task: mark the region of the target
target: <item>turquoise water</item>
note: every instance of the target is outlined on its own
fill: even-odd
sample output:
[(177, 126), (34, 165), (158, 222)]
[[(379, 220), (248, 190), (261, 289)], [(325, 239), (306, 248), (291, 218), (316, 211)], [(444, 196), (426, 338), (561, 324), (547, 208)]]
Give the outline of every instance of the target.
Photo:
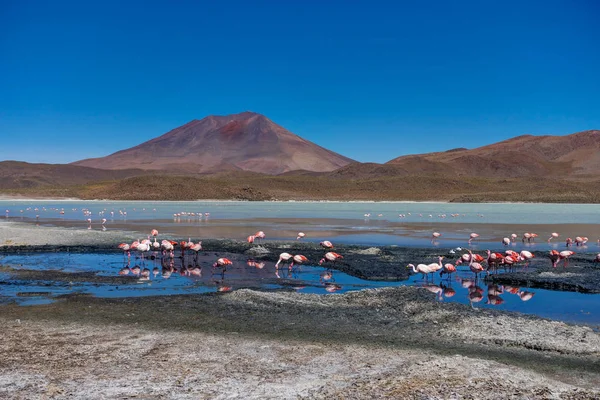
[[(185, 212), (210, 212), (210, 218), (224, 219), (273, 218), (307, 218), (364, 219), (364, 214), (370, 214), (369, 220), (394, 221), (412, 222), (435, 221), (439, 223), (451, 223), (456, 222), (474, 224), (499, 223), (508, 224), (600, 224), (600, 204), (482, 203), (422, 203), (400, 202), (248, 202), (198, 201), (194, 202), (108, 201), (51, 201), (43, 200), (21, 201), (0, 201), (0, 215), (6, 215), (5, 210), (9, 210), (9, 216), (14, 217), (24, 216), (30, 218), (39, 215), (43, 218), (59, 218), (82, 220), (81, 209), (89, 209), (92, 213), (92, 219), (98, 223), (100, 217), (98, 213), (104, 211), (104, 217), (109, 219), (111, 211), (115, 212), (114, 218), (124, 218), (118, 211), (127, 211), (127, 219), (155, 219), (172, 218), (174, 214)], [(56, 209), (65, 209), (65, 214), (60, 217)]]
[[(221, 201), (165, 202), (134, 201), (130, 202), (100, 201), (36, 201), (0, 201), (0, 219), (33, 223), (41, 225), (100, 230), (128, 230), (137, 231), (146, 236), (153, 227), (170, 237), (220, 238), (243, 239), (258, 230), (265, 231), (269, 240), (294, 240), (299, 230), (307, 234), (304, 240), (317, 242), (326, 239), (344, 243), (372, 245), (394, 245), (426, 247), (435, 246), (448, 247), (465, 246), (471, 232), (481, 235), (472, 244), (473, 248), (495, 244), (514, 233), (519, 237), (513, 245), (517, 249), (535, 246), (538, 251), (553, 248), (567, 237), (585, 236), (589, 238), (589, 244), (597, 247), (600, 236), (600, 205), (592, 204), (455, 204), (451, 203), (311, 202), (225, 202)], [(524, 232), (535, 232), (540, 236), (532, 243), (524, 243), (519, 240)], [(547, 240), (552, 232), (560, 232), (560, 237), (548, 244)], [(433, 243), (430, 239), (433, 231), (441, 232), (442, 236)]]

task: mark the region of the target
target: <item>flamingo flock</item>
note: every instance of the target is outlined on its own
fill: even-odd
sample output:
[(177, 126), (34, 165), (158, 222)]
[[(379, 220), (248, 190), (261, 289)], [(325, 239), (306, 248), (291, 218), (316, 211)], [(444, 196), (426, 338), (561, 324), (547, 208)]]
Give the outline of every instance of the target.
[[(432, 280), (436, 273), (442, 279), (449, 281), (463, 268), (474, 275), (474, 280), (478, 281), (482, 275), (497, 273), (502, 270), (512, 271), (519, 266), (526, 270), (536, 255), (540, 256), (539, 252), (534, 253), (524, 250), (518, 252), (510, 250), (502, 251), (487, 250), (485, 254), (476, 254), (475, 249), (479, 246), (475, 245), (465, 253), (458, 254), (456, 258), (439, 256), (437, 262), (408, 264), (414, 273), (421, 274), (424, 280)], [(158, 230), (153, 229), (148, 236), (129, 243), (122, 243), (118, 245), (126, 261), (137, 255), (142, 261), (149, 259), (163, 259), (170, 260), (178, 257), (191, 260), (191, 268), (185, 268), (185, 274), (199, 276), (202, 272), (202, 266), (198, 263), (199, 255), (203, 250), (202, 242), (190, 238), (186, 241), (158, 240)], [(561, 266), (567, 268), (572, 257), (576, 254), (573, 247), (585, 247), (590, 241), (584, 236), (561, 237), (558, 232), (544, 233), (525, 232), (520, 234), (512, 233), (502, 238), (501, 242), (505, 249), (516, 243), (535, 244), (537, 237), (556, 248), (558, 240), (566, 246), (566, 250), (550, 250), (547, 255), (553, 268)], [(87, 209), (80, 209), (85, 216), (78, 221), (87, 223), (89, 229), (95, 224), (104, 228), (117, 215), (127, 219), (127, 210), (102, 211), (97, 214)], [(315, 264), (333, 267), (345, 258), (334, 250), (334, 246), (329, 240), (324, 240), (319, 243), (325, 251)], [(284, 252), (280, 254), (275, 265), (277, 269), (285, 265), (290, 271), (296, 266), (310, 263), (309, 259), (303, 255)], [(161, 272), (157, 269), (146, 268), (142, 265), (124, 269), (119, 273), (138, 275), (142, 278), (156, 276)], [(211, 263), (213, 274), (218, 272), (223, 275), (235, 262), (226, 258), (218, 258)], [(210, 213), (192, 212), (183, 211), (172, 215), (174, 219), (188, 218), (188, 220), (209, 218)], [(263, 243), (267, 235), (262, 230), (247, 236), (248, 244)], [(445, 233), (433, 231), (430, 237), (432, 243), (443, 242), (447, 237)], [(465, 239), (470, 246), (479, 242), (480, 236), (476, 231), (467, 234)], [(247, 265), (260, 269), (265, 266), (264, 262), (248, 260)], [(516, 293), (525, 302), (534, 295), (523, 290)], [(298, 232), (294, 240), (304, 240), (307, 235), (303, 232)], [(452, 288), (443, 289), (443, 295), (448, 297), (452, 295)], [(61, 208), (52, 210), (63, 216), (68, 209)], [(448, 253), (453, 256), (462, 251), (454, 249)], [(477, 301), (479, 292), (475, 290), (473, 299)], [(593, 262), (600, 263), (600, 253)], [(497, 300), (490, 296), (489, 300), (492, 304)], [(450, 214), (449, 217), (459, 217), (461, 214)], [(373, 213), (374, 216), (383, 217), (382, 213)], [(424, 214), (432, 219), (436, 214)], [(439, 214), (438, 218), (446, 218), (445, 214)], [(371, 213), (365, 213), (365, 218), (371, 217)], [(409, 214), (398, 215), (405, 218)], [(36, 208), (35, 212), (43, 211)], [(70, 211), (80, 211), (74, 208)], [(10, 210), (6, 210), (7, 217)]]
[[(506, 271), (513, 271), (517, 265), (522, 264), (524, 271), (528, 268), (531, 261), (536, 256), (532, 252), (525, 250), (518, 252), (511, 250), (507, 250), (503, 252), (494, 252), (486, 249), (487, 257), (475, 253), (471, 250), (467, 250), (467, 252), (460, 254), (454, 262), (442, 264), (443, 255), (438, 257), (438, 262), (428, 264), (422, 263), (415, 265), (411, 263), (407, 265), (414, 273), (421, 274), (424, 280), (428, 280), (430, 274), (433, 278), (433, 273), (440, 271), (440, 278), (446, 275), (448, 280), (460, 265), (466, 264), (477, 280), (480, 274), (484, 274), (497, 273), (501, 267)], [(551, 250), (548, 255), (552, 266), (555, 269), (562, 260), (564, 269), (568, 266), (569, 258), (576, 253), (571, 250)], [(534, 240), (537, 234), (524, 234), (522, 240)], [(449, 250), (449, 255), (454, 256), (458, 251), (462, 251), (461, 247)], [(600, 262), (600, 253), (599, 252), (593, 262)], [(558, 237), (558, 234), (553, 233), (549, 240)], [(508, 239), (504, 238), (503, 245)], [(471, 235), (471, 239), (475, 238)]]
[[(133, 251), (137, 252), (137, 256), (144, 262), (150, 252), (152, 260), (160, 259), (163, 267), (162, 278), (169, 278), (171, 274), (178, 271), (175, 267), (174, 258), (182, 259), (183, 266), (179, 269), (180, 274), (190, 276), (201, 276), (202, 268), (198, 262), (198, 255), (202, 248), (202, 241), (194, 242), (189, 237), (187, 241), (177, 241), (165, 239), (159, 242), (157, 238), (159, 234), (158, 230), (152, 229), (146, 239), (136, 240), (131, 243), (120, 243), (117, 247), (123, 251), (127, 265), (119, 271), (119, 275), (133, 275), (138, 276), (143, 280), (150, 278), (150, 270), (139, 266), (129, 267)], [(278, 260), (275, 265), (276, 270), (279, 270), (280, 266), (287, 265), (290, 272), (293, 267), (308, 263), (309, 259), (301, 254), (292, 254), (284, 252), (279, 255)], [(213, 276), (217, 270), (223, 278), (228, 267), (234, 264), (229, 258), (220, 257), (212, 265)], [(335, 266), (337, 262), (343, 259), (342, 255), (332, 251), (327, 251), (317, 264)], [(261, 230), (247, 237), (248, 243), (254, 243), (265, 238), (266, 234)], [(339, 290), (342, 286), (327, 281), (324, 285), (326, 291), (333, 292)], [(248, 260), (246, 265), (260, 269), (264, 268), (265, 263), (252, 260)], [(320, 246), (328, 250), (335, 247), (330, 241), (321, 241)], [(186, 258), (191, 252), (193, 264), (185, 265)], [(299, 232), (296, 241), (306, 236), (303, 232)], [(151, 272), (156, 277), (160, 272), (157, 267)], [(181, 250), (180, 255), (176, 257), (175, 252), (176, 247)], [(332, 271), (328, 270), (330, 276)], [(277, 277), (280, 273), (276, 272)]]

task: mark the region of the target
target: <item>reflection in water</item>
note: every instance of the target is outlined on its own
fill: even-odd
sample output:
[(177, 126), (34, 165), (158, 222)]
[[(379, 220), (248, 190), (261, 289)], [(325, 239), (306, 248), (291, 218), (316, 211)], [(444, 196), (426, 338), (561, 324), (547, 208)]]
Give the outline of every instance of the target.
[(329, 283), (325, 283), (325, 290), (330, 293), (336, 292), (342, 289), (342, 286), (334, 283), (328, 282)]
[[(458, 283), (459, 287), (464, 290), (464, 302), (469, 304), (473, 307), (479, 303), (489, 306), (499, 306), (505, 304), (504, 294), (512, 294), (522, 301), (531, 300), (535, 293), (531, 291), (526, 291), (514, 286), (487, 283), (480, 279), (473, 279), (467, 276), (468, 270), (459, 271), (454, 264), (450, 264), (446, 267), (448, 272), (446, 276), (440, 279), (439, 285), (430, 280), (420, 281), (413, 277), (407, 281), (388, 285), (377, 282), (367, 282), (347, 275), (329, 268), (303, 266), (299, 263), (285, 268), (279, 268), (276, 264), (272, 266), (274, 276), (277, 280), (296, 281), (307, 284), (313, 291), (320, 287), (327, 293), (345, 291), (343, 285), (336, 281), (335, 274), (341, 275), (343, 281), (359, 281), (363, 284), (359, 286), (349, 286), (347, 290), (359, 289), (366, 287), (373, 287), (411, 285), (422, 287), (435, 295), (438, 301), (460, 301), (456, 289), (452, 287), (454, 282)], [(258, 275), (252, 279), (259, 279), (268, 264), (264, 261), (258, 261), (252, 258), (245, 260), (245, 267), (234, 266), (234, 262), (224, 257), (219, 259), (213, 265), (213, 270), (206, 282), (215, 287), (218, 292), (227, 292), (235, 289), (236, 283), (243, 281), (240, 276), (240, 270), (247, 272), (255, 271)], [(202, 269), (197, 253), (193, 256), (170, 257), (156, 258), (160, 261), (162, 269), (160, 276), (163, 280), (171, 278), (175, 274), (180, 277), (202, 279)], [(145, 266), (142, 270), (138, 264), (131, 268), (128, 259), (126, 265), (119, 270), (118, 275), (132, 275), (137, 276), (142, 280), (158, 279), (159, 271), (158, 267), (154, 267), (151, 273)], [(307, 285), (294, 285), (293, 288), (300, 291), (307, 289)], [(231, 276), (225, 274), (227, 266), (231, 269)], [(457, 276), (453, 279), (450, 271)], [(309, 260), (301, 259), (302, 263)]]
[[(507, 285), (489, 284), (483, 279), (475, 280), (473, 274), (466, 265), (460, 265), (450, 278), (447, 274), (440, 278), (438, 273), (424, 281), (417, 274), (404, 281), (370, 281), (351, 276), (334, 269), (307, 263), (289, 268), (275, 268), (275, 262), (243, 258), (236, 254), (223, 253), (217, 255), (207, 252), (191, 255), (138, 260), (132, 257), (131, 262), (120, 253), (23, 253), (3, 256), (1, 264), (17, 268), (40, 270), (59, 269), (64, 273), (87, 271), (102, 276), (120, 277), (122, 281), (111, 283), (93, 280), (64, 285), (64, 281), (48, 281), (41, 284), (37, 281), (20, 280), (7, 274), (0, 283), (0, 301), (15, 301), (21, 304), (33, 304), (41, 301), (33, 296), (23, 296), (18, 293), (46, 292), (50, 302), (53, 296), (75, 292), (86, 293), (101, 297), (119, 297), (218, 292), (226, 292), (242, 288), (252, 288), (269, 290), (293, 289), (301, 293), (337, 294), (355, 290), (410, 285), (425, 288), (438, 301), (463, 303), (476, 308), (495, 308), (539, 315), (544, 317), (575, 322), (600, 324), (600, 316), (596, 308), (600, 296), (569, 292), (560, 292)], [(213, 271), (212, 267), (217, 256), (231, 261), (225, 272), (218, 268)]]
[[(486, 285), (487, 290), (485, 290), (477, 284), (475, 280), (469, 279), (457, 278), (456, 280), (463, 289), (466, 289), (466, 297), (471, 306), (484, 300), (484, 294), (487, 291), (487, 298), (485, 302), (486, 305), (498, 306), (504, 304), (506, 300), (500, 295), (507, 294), (516, 295), (523, 302), (530, 300), (535, 294), (535, 292), (527, 291), (523, 291), (518, 287), (506, 285), (500, 285), (491, 283)], [(456, 291), (451, 287), (451, 282), (448, 280), (442, 282), (438, 285), (431, 283), (425, 283), (420, 286), (437, 295), (436, 298), (442, 302), (444, 297), (448, 298), (456, 296)]]

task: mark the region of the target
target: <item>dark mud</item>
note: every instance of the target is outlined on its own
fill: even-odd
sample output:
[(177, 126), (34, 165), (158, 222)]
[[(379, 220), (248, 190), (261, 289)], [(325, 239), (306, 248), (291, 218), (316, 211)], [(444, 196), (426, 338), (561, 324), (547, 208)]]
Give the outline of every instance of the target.
[(8, 266), (4, 266), (0, 265), (0, 273), (5, 273), (11, 278), (7, 279), (0, 279), (0, 285), (20, 284), (20, 281), (61, 282), (68, 284), (77, 283), (104, 284), (116, 285), (123, 284), (128, 284), (136, 282), (138, 278), (131, 276), (105, 276), (99, 275), (93, 272), (65, 272), (51, 269), (45, 270), (36, 270), (15, 268)]

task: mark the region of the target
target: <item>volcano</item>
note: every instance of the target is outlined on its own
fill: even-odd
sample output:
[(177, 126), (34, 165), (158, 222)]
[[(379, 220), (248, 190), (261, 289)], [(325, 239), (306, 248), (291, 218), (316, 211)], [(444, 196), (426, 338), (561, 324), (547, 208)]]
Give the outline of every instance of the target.
[(71, 164), (102, 169), (136, 169), (192, 173), (210, 173), (241, 170), (274, 175), (292, 171), (303, 170), (315, 172), (326, 172), (335, 170), (353, 162), (353, 160), (319, 146), (294, 134), (260, 114), (252, 112), (242, 113), (224, 116), (209, 116), (199, 120), (193, 120), (160, 136), (131, 148), (125, 149), (104, 157), (81, 160)]

